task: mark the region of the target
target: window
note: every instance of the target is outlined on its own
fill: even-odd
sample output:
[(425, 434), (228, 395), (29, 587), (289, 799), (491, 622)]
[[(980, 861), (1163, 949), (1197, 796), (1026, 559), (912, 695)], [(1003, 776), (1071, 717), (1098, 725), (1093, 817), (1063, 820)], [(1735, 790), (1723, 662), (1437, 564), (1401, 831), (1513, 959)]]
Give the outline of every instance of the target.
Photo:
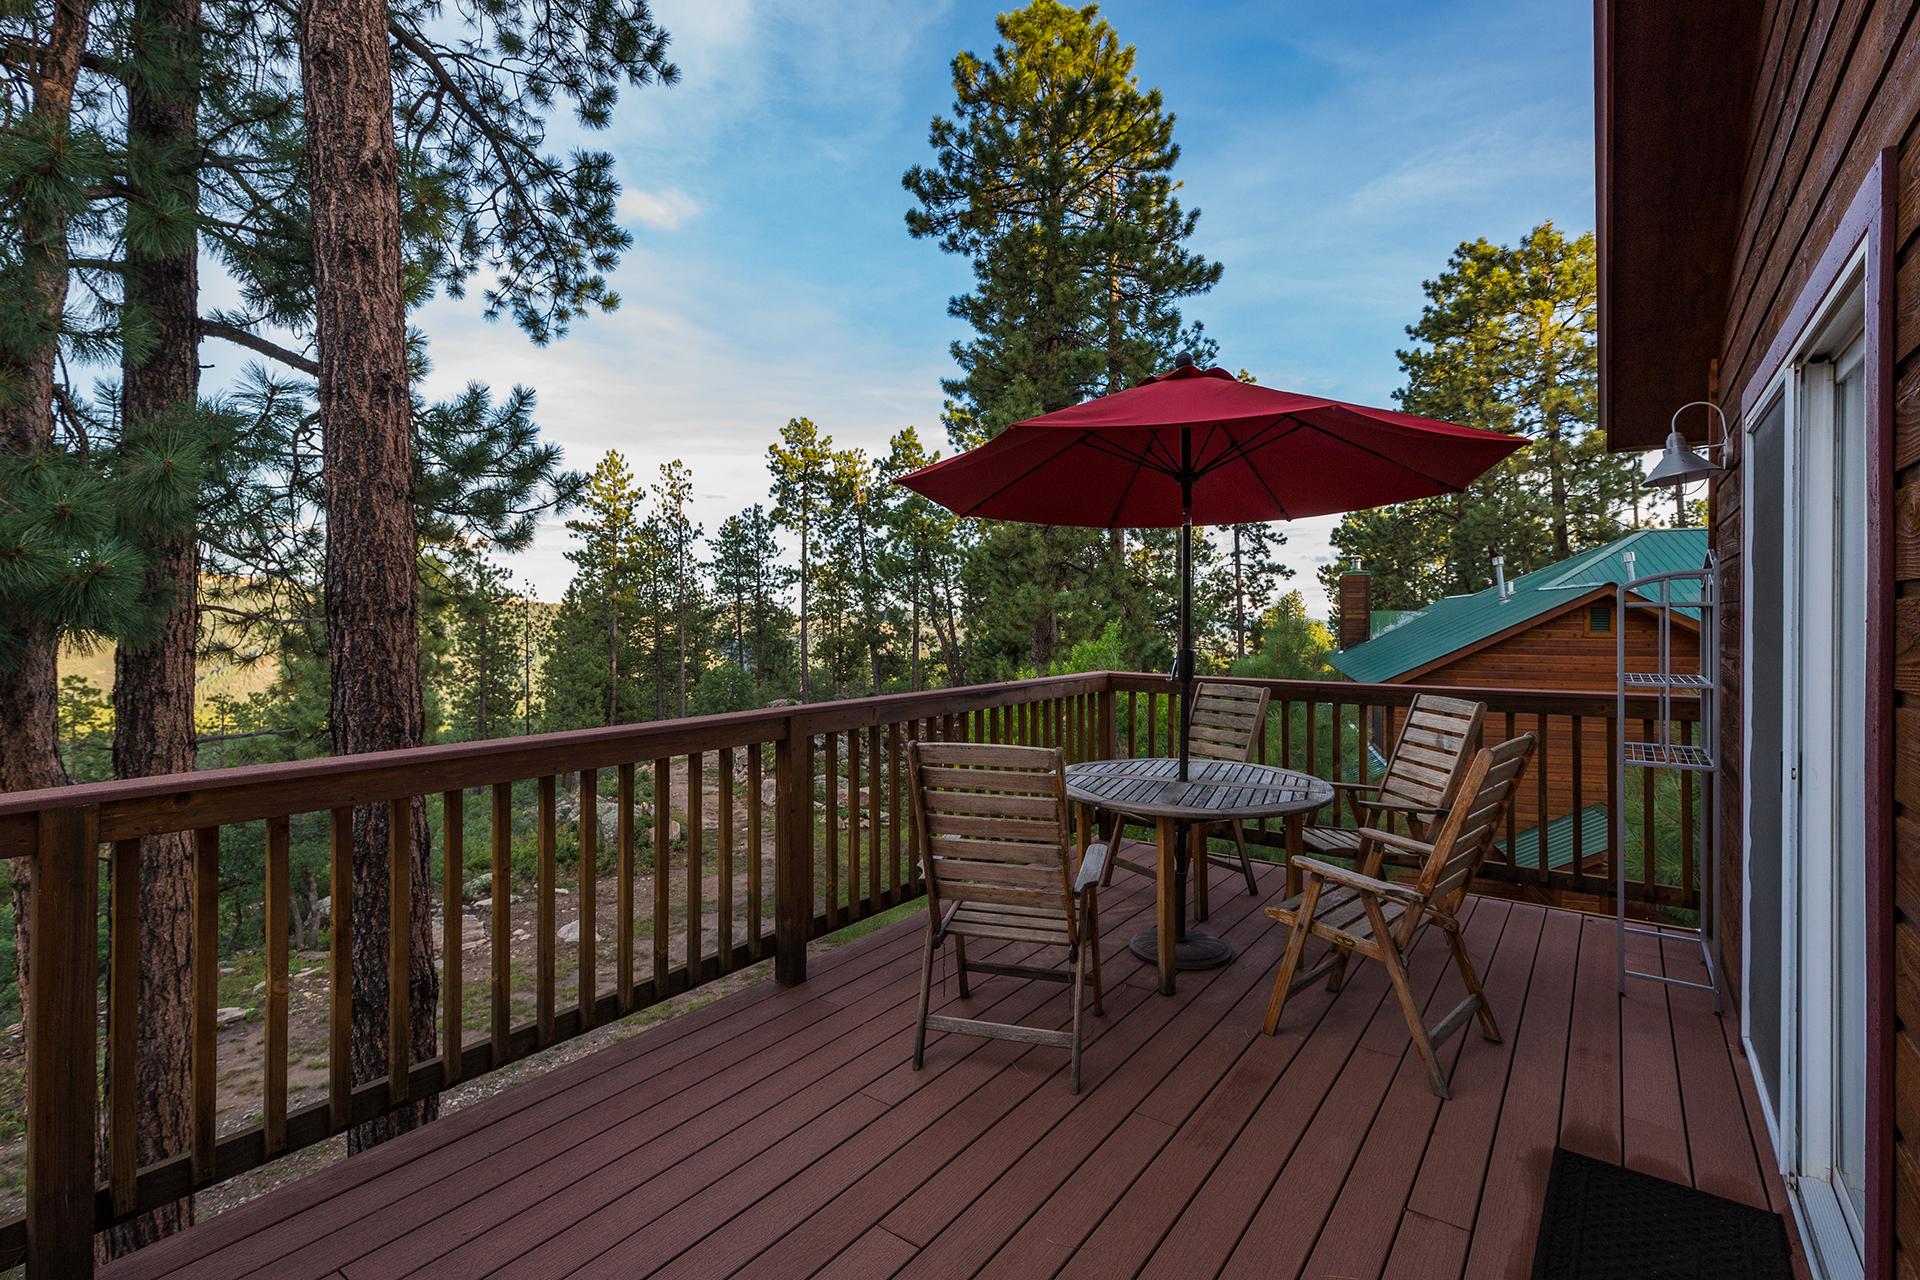
[(1603, 636), (1612, 635), (1612, 610), (1610, 606), (1603, 604), (1590, 605), (1587, 611), (1586, 628), (1588, 635)]

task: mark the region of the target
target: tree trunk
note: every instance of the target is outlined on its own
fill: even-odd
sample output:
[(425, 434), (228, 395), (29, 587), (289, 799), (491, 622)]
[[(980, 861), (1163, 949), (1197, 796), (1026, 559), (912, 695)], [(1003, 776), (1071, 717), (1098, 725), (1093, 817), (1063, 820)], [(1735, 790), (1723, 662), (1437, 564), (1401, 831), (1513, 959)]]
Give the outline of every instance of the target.
[[(33, 340), (16, 346), (0, 345), (0, 381), (19, 389), (17, 398), (0, 397), (0, 449), (23, 453), (50, 449), (53, 441), (52, 394), (58, 331), (68, 292), (66, 214), (36, 211), (19, 226), (21, 265), (17, 280), (8, 283), (21, 294), (19, 325), (36, 316), (43, 326)], [(0, 678), (0, 793), (62, 785), (68, 780), (58, 754), (57, 635), (38, 629), (22, 638), (17, 663)], [(29, 112), (50, 131), (66, 132), (91, 13), (90, 0), (56, 0)], [(17, 947), (18, 990), (24, 1019), (30, 1001), (30, 859), (14, 859), (10, 868)]]
[[(191, 1138), (191, 1053), (192, 841), (185, 832), (145, 837), (140, 854), (140, 967), (136, 1083), (136, 1159), (141, 1166), (185, 1152)], [(197, 632), (197, 538), (190, 528), (173, 531), (153, 546), (146, 588), (176, 601), (158, 636), (142, 649), (120, 644), (115, 654), (113, 766), (118, 779), (190, 771), (197, 763), (194, 705)], [(185, 208), (198, 208), (197, 175), (191, 159), (197, 131), (200, 0), (137, 0), (133, 24), (142, 54), (178, 70), (176, 83), (135, 82), (128, 96), (129, 145), (157, 156), (181, 156), (176, 166), (148, 168), (153, 189), (133, 191), (135, 200), (178, 199)], [(122, 362), (122, 410), (128, 434), (136, 434), (167, 414), (192, 411), (199, 391), (197, 249), (190, 243), (173, 255), (151, 256), (128, 244), (124, 277), (127, 305), (145, 310), (154, 329), (154, 347), (141, 364)], [(107, 1233), (107, 1252), (119, 1257), (191, 1223), (193, 1201), (188, 1197), (124, 1223)]]
[(1242, 564), (1241, 529), (1238, 525), (1232, 527), (1232, 546), (1234, 593), (1236, 657), (1244, 660), (1246, 635), (1245, 594)]
[[(319, 355), (318, 389), (327, 495), (325, 614), (331, 681), (330, 724), (336, 754), (417, 746), (423, 739), (424, 719), (419, 663), (410, 404), (406, 361), (397, 155), (394, 136), (386, 5), (378, 0), (303, 0), (300, 16), (302, 79), (305, 96)], [(353, 919), (352, 1079), (356, 1084), (384, 1078), (388, 1070), (388, 806), (357, 807), (353, 821)], [(415, 1060), (435, 1055), (437, 985), (430, 932), (430, 878), (425, 813), (417, 801), (409, 807), (412, 917), (408, 993)], [(429, 1097), (351, 1130), (348, 1150), (356, 1152), (434, 1118), (438, 1101)]]
[(921, 574), (917, 565), (909, 579), (909, 592), (911, 600), (910, 647), (910, 691), (919, 692), (921, 687), (921, 674), (920, 669), (922, 644), (921, 639)]
[(800, 701), (804, 703), (810, 701), (810, 666), (808, 616), (809, 529), (807, 519), (803, 515), (800, 530), (799, 603), (799, 626), (800, 638), (799, 679)]

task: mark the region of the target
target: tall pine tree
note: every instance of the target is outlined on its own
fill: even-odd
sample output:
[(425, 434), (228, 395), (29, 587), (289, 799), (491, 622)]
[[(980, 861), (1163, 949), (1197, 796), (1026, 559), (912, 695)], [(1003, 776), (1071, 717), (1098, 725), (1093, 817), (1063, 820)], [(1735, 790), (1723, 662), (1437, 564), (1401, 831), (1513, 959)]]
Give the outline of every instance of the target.
[[(1206, 360), (1212, 345), (1180, 315), (1179, 302), (1209, 290), (1221, 267), (1185, 247), (1199, 217), (1175, 199), (1173, 121), (1157, 91), (1138, 85), (1133, 54), (1092, 4), (1076, 10), (1052, 0), (1034, 1), (996, 20), (1000, 41), (987, 59), (966, 51), (953, 60), (954, 104), (951, 117), (935, 117), (929, 133), (933, 162), (908, 169), (902, 181), (918, 205), (907, 213), (908, 231), (972, 262), (974, 288), (949, 302), (949, 313), (968, 324), (971, 336), (952, 345), (962, 376), (947, 381), (949, 436), (957, 448), (977, 444), (1012, 422), (1134, 384), (1187, 349)], [(1023, 664), (1046, 670), (1058, 645), (1097, 634), (1114, 613), (1139, 613), (1123, 563), (1121, 539), (1081, 531), (1008, 525), (984, 534), (973, 576), (994, 626), (977, 638), (989, 664), (1001, 672)]]

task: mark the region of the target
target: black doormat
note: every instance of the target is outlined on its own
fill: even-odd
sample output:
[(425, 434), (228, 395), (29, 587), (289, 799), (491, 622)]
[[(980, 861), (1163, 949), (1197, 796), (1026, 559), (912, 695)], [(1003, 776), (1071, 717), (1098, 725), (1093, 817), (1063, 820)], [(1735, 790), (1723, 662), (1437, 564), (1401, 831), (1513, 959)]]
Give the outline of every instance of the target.
[(1536, 1280), (1788, 1280), (1792, 1274), (1785, 1225), (1777, 1214), (1556, 1148), (1534, 1254), (1533, 1275)]

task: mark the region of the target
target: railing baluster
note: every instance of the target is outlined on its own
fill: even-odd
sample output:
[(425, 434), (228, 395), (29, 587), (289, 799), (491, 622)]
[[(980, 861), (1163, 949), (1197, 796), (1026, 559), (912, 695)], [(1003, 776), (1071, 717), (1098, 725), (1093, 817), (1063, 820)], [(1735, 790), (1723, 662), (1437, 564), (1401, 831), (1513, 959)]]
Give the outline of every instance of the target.
[(412, 847), (412, 799), (397, 799), (388, 802), (388, 1049), (387, 1078), (389, 1107), (396, 1107), (409, 1099), (412, 1029), (411, 993)]
[[(1695, 893), (1694, 802), (1694, 777), (1690, 774), (1682, 774), (1678, 785), (1680, 841), (1681, 845), (1680, 892), (1683, 901), (1692, 899)], [(1693, 726), (1691, 721), (1681, 721), (1680, 738), (1682, 745), (1691, 746), (1693, 739)]]
[(1543, 712), (1536, 714), (1537, 743), (1533, 766), (1536, 773), (1538, 794), (1535, 829), (1538, 846), (1538, 865), (1539, 881), (1543, 887), (1550, 886), (1551, 880), (1547, 823), (1550, 765), (1548, 757), (1549, 743), (1549, 716)]
[(867, 728), (868, 785), (866, 810), (868, 825), (868, 912), (873, 913), (882, 909), (881, 888), (880, 729), (877, 724)]
[(903, 726), (897, 722), (887, 727), (888, 793), (888, 899), (890, 906), (902, 900), (902, 834), (901, 830), (903, 735)]
[(763, 956), (762, 917), (763, 898), (762, 867), (764, 856), (763, 794), (764, 780), (763, 744), (755, 743), (747, 749), (747, 828), (748, 834), (747, 869), (747, 919), (750, 953), (756, 962)]
[[(1583, 757), (1585, 718), (1579, 715), (1569, 717), (1572, 730), (1570, 746), (1573, 821), (1571, 835), (1572, 860), (1576, 892), (1586, 892), (1583, 830), (1578, 816), (1583, 810)], [(1609, 832), (1612, 832), (1611, 793), (1609, 788), (1608, 798), (1609, 814)], [(1611, 882), (1611, 861), (1602, 871)], [(1548, 814), (1542, 813), (1542, 825), (1548, 821)], [(1608, 717), (1610, 744), (1612, 719)], [(1608, 858), (1619, 856), (1617, 851), (1612, 851)]]
[(461, 1047), (463, 1040), (463, 984), (464, 942), (463, 931), (464, 793), (450, 790), (442, 794), (443, 872), (441, 993), (443, 1034), (442, 1043), (443, 1084), (457, 1083), (461, 1074)]
[(654, 760), (654, 780), (652, 862), (653, 915), (652, 924), (652, 1001), (657, 1002), (667, 998), (670, 961), (670, 909), (671, 763), (668, 758)]
[(578, 984), (577, 999), (580, 1026), (583, 1030), (594, 1025), (597, 1005), (597, 873), (599, 838), (597, 769), (583, 769), (579, 775), (578, 858), (577, 867)]
[(860, 863), (860, 763), (861, 745), (858, 731), (849, 729), (846, 734), (847, 755), (845, 776), (846, 790), (846, 915), (842, 918), (849, 922), (863, 916), (860, 901), (861, 886)]
[(1282, 700), (1280, 721), (1281, 729), (1281, 753), (1279, 763), (1280, 767), (1291, 768), (1293, 756), (1292, 741), (1293, 737), (1292, 726), (1292, 702)]
[(555, 1018), (555, 987), (557, 932), (556, 912), (557, 848), (557, 778), (550, 774), (541, 776), (538, 785), (536, 904), (536, 1028), (538, 1043), (543, 1047), (552, 1041)]
[(686, 896), (687, 940), (686, 947), (686, 969), (689, 989), (701, 981), (704, 934), (703, 882), (704, 872), (704, 755), (698, 751), (687, 755), (686, 848), (687, 853)]
[(270, 1157), (278, 1155), (286, 1146), (288, 1046), (289, 946), (289, 910), (290, 906), (289, 857), (290, 831), (287, 816), (270, 817), (266, 825), (266, 853), (263, 890), (266, 967), (264, 998), (264, 1090), (263, 1133), (265, 1154)]
[(512, 783), (502, 782), (492, 786), (489, 950), (491, 971), (490, 1026), (493, 1066), (503, 1065), (509, 1058), (511, 1045), (511, 845)]
[(207, 826), (193, 832), (192, 1019), (191, 1073), (192, 1083), (192, 1112), (191, 1165), (195, 1185), (203, 1185), (212, 1179), (217, 1121), (217, 1042), (220, 828)]
[(827, 733), (824, 740), (824, 787), (825, 885), (826, 909), (824, 914), (829, 929), (837, 928), (841, 921), (839, 893), (839, 822), (838, 818), (840, 785), (839, 764), (839, 733)]
[(110, 874), (108, 1059), (108, 1160), (114, 1212), (121, 1215), (131, 1213), (135, 1207), (138, 1159), (137, 1140), (138, 1101), (137, 1096), (138, 1030), (141, 935), (140, 920), (140, 840), (132, 839), (114, 842)]
[(734, 841), (734, 748), (726, 747), (719, 751), (718, 766), (716, 906), (719, 973), (724, 974), (731, 972), (733, 959)]
[[(1506, 832), (1505, 848), (1509, 874), (1517, 862), (1517, 825), (1515, 811), (1516, 805), (1508, 803), (1506, 814)], [(1505, 740), (1511, 740), (1517, 736), (1516, 727), (1516, 717), (1511, 710), (1505, 713)]]
[(618, 1007), (623, 1014), (633, 1009), (635, 834), (634, 826), (635, 768), (633, 762), (622, 762), (617, 769), (616, 859), (616, 990)]
[[(1661, 776), (1649, 770), (1637, 770), (1642, 802), (1642, 878), (1650, 897), (1657, 902), (1657, 866), (1655, 830), (1656, 779)], [(1642, 720), (1643, 741), (1655, 741), (1653, 721)]]
[(352, 901), (353, 811), (350, 807), (330, 810), (330, 975), (329, 1130), (338, 1133), (350, 1126), (351, 1118)]

